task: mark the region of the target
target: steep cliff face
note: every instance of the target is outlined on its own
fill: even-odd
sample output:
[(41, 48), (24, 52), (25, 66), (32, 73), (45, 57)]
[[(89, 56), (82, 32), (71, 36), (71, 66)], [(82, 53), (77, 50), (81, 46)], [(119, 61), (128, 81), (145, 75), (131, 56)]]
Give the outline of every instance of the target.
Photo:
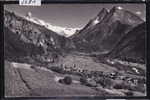
[(145, 63), (146, 56), (145, 52), (146, 54), (146, 23), (143, 23), (139, 25), (129, 32), (124, 36), (123, 36), (117, 44), (109, 54), (109, 57), (115, 58), (119, 58), (123, 60), (126, 60), (134, 62), (138, 62)]
[(89, 21), (87, 25), (76, 34), (75, 34), (69, 38), (77, 38), (86, 37), (88, 34), (88, 37), (90, 33), (88, 32), (91, 31), (94, 29), (95, 25), (101, 22), (108, 13), (107, 9), (103, 8), (98, 14), (97, 16)]
[(85, 27), (85, 28), (73, 36), (72, 37), (72, 38), (75, 42), (77, 48), (79, 49), (93, 51), (110, 51), (117, 43), (120, 37), (124, 36), (129, 31), (133, 29), (134, 27), (143, 22), (143, 20), (134, 14), (120, 7), (113, 7), (109, 12), (105, 9), (102, 10), (97, 16), (97, 17), (90, 21)]
[[(50, 30), (49, 30), (43, 26), (41, 26), (37, 24), (27, 20), (25, 18), (18, 15), (12, 12), (6, 11), (5, 12), (5, 17), (4, 15), (5, 21), (4, 20), (5, 30), (5, 50), (8, 52), (5, 52), (5, 55), (20, 55), (37, 54), (41, 54), (42, 52), (46, 54), (50, 52), (59, 52), (63, 49), (69, 44), (65, 43), (69, 41), (69, 39), (67, 39), (63, 36), (61, 36), (54, 32)], [(33, 50), (36, 49), (37, 47), (37, 50)]]

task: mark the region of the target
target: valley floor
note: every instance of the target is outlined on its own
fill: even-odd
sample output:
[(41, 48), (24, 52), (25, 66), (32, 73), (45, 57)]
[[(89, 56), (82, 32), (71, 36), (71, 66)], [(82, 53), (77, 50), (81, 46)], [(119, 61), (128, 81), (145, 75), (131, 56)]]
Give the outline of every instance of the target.
[[(88, 56), (73, 54), (68, 54), (67, 56), (63, 57), (61, 57), (57, 63), (49, 63), (45, 66), (39, 66), (35, 64), (18, 62), (5, 60), (5, 96), (8, 97), (32, 97), (30, 96), (36, 97), (38, 96), (43, 97), (64, 96), (132, 96), (143, 96), (147, 93), (145, 91), (146, 89), (145, 82), (139, 83), (131, 79), (140, 80), (145, 79), (145, 76), (142, 74), (145, 73), (145, 69), (140, 69), (140, 64), (137, 68), (137, 65), (133, 67), (129, 66), (118, 63), (117, 64), (111, 63), (113, 61), (106, 61), (109, 63), (105, 64), (107, 63), (96, 62), (92, 57)], [(60, 83), (59, 80), (64, 78), (66, 76), (70, 76), (72, 79), (72, 84), (69, 85)], [(81, 78), (84, 78), (89, 81), (85, 84), (81, 82)], [(120, 64), (119, 65), (121, 69), (118, 69), (118, 64)], [(114, 75), (113, 76), (114, 73), (119, 73)], [(60, 70), (58, 72), (58, 69), (62, 69)], [(97, 72), (99, 74), (94, 74)], [(100, 75), (101, 72), (101, 77)]]

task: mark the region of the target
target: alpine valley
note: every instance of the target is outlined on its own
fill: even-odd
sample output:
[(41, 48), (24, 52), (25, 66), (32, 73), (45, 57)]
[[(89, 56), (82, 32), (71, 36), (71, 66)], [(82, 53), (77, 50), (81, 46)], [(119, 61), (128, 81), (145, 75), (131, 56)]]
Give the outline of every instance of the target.
[(108, 10), (104, 8), (93, 18), (89, 19), (89, 22), (82, 28), (70, 28), (57, 26), (53, 25), (35, 17), (32, 17), (32, 13), (28, 13), (27, 16), (22, 16), (13, 12), (6, 10), (4, 12), (4, 37), (5, 77), (5, 97), (37, 97), (66, 96), (131, 96), (146, 96), (146, 22), (136, 14), (125, 9), (120, 7), (115, 6), (108, 11)]

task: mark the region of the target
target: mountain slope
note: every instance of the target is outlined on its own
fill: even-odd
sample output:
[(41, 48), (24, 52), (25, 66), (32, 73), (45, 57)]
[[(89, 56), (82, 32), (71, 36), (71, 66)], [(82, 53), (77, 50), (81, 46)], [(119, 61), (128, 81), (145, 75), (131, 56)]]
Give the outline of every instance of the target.
[[(95, 20), (90, 20), (92, 21), (88, 23), (83, 30), (82, 30), (76, 35), (72, 36), (73, 41), (74, 41), (77, 48), (81, 50), (89, 50), (90, 52), (97, 51), (103, 52), (105, 51), (109, 51), (117, 44), (118, 40), (118, 38), (122, 37), (124, 35), (129, 31), (133, 29), (134, 27), (143, 22), (143, 20), (134, 14), (130, 12), (125, 10), (125, 9), (118, 7), (113, 7), (108, 13), (106, 9), (105, 11), (104, 9), (101, 11), (103, 15), (102, 19), (97, 21), (97, 19)], [(95, 23), (94, 25), (91, 23)], [(99, 15), (96, 17), (97, 18)], [(88, 27), (91, 26), (90, 28)]]
[(109, 54), (109, 57), (115, 58), (119, 58), (123, 60), (127, 60), (135, 62), (138, 62), (145, 63), (145, 58), (146, 42), (146, 23), (143, 23), (139, 25), (129, 32), (128, 31), (127, 35), (123, 36), (118, 43)]
[[(79, 34), (75, 34), (72, 36), (70, 37), (72, 38), (76, 37), (74, 38), (86, 37), (84, 36), (91, 34), (88, 32), (87, 31), (93, 30), (94, 26), (102, 21), (104, 18), (108, 13), (107, 9), (103, 8), (94, 19), (91, 19), (85, 27), (81, 30), (79, 30), (81, 31), (77, 33)], [(82, 35), (81, 33), (82, 31)]]
[(4, 28), (5, 38), (4, 37), (5, 41), (4, 47), (5, 51), (5, 57), (6, 59), (18, 57), (29, 56), (43, 53), (43, 49), (34, 45), (30, 43), (26, 43), (20, 40), (19, 36), (18, 36), (10, 31), (8, 28)]
[[(15, 13), (7, 11), (5, 11), (5, 19), (4, 23), (5, 27), (5, 50), (6, 52), (4, 53), (8, 53), (9, 57), (11, 54), (12, 56), (16, 55), (20, 55), (37, 54), (41, 54), (38, 52), (34, 51), (34, 49), (38, 48), (42, 48), (37, 50), (43, 52), (44, 51), (45, 55), (46, 54), (53, 52), (57, 52), (59, 54), (61, 51), (62, 50), (66, 48), (67, 44), (66, 42), (70, 41), (69, 40), (63, 36), (59, 35), (51, 30), (49, 30), (43, 26), (40, 25), (27, 20), (27, 19), (24, 18), (15, 14)], [(32, 48), (27, 48), (30, 47)], [(32, 51), (33, 49), (33, 52), (30, 51)]]

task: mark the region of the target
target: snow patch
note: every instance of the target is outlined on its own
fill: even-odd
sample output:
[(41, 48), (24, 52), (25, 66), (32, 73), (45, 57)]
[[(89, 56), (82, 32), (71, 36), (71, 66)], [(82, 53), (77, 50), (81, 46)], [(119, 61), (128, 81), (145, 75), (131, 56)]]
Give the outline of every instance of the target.
[(136, 12), (137, 15), (141, 15), (143, 13), (139, 11)]
[(116, 7), (120, 10), (124, 9), (120, 6)]
[(98, 18), (96, 18), (93, 23), (94, 23), (94, 25), (98, 24), (99, 22)]

